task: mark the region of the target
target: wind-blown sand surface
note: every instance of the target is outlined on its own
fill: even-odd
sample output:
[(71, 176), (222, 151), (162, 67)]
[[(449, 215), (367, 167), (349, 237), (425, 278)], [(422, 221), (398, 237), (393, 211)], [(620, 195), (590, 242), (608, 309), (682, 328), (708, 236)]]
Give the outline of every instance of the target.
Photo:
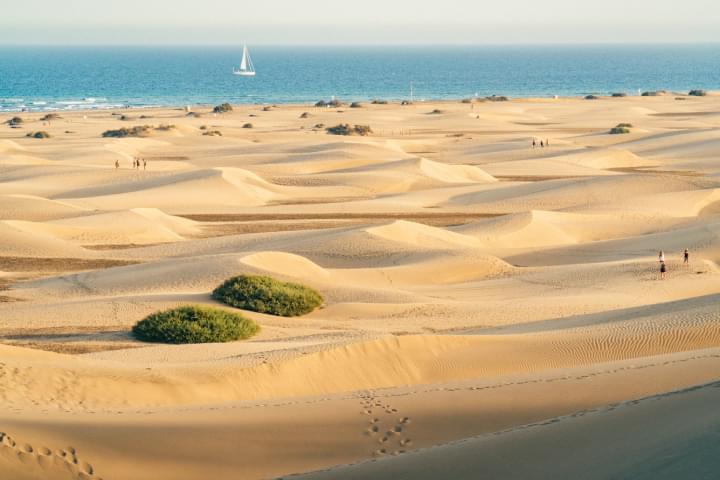
[[(532, 100), (462, 104), (369, 105), (351, 109), (243, 106), (219, 116), (202, 107), (194, 117), (172, 109), (126, 111), (129, 121), (107, 111), (68, 113), (44, 126), (39, 114), (24, 114), (22, 129), (0, 128), (0, 479), (255, 479), (305, 474), (309, 478), (710, 478), (718, 469), (717, 407), (720, 370), (720, 96), (700, 98), (668, 96), (639, 98)], [(263, 329), (254, 339), (223, 344), (170, 346), (142, 344), (129, 335), (131, 325), (156, 310), (189, 303), (215, 305), (209, 294), (223, 279), (243, 273), (259, 273), (311, 285), (326, 297), (324, 307), (299, 319), (248, 313)], [(102, 138), (104, 130), (142, 124), (175, 125), (144, 138)], [(333, 137), (314, 125), (370, 124), (371, 136)], [(668, 279), (658, 280), (657, 251), (666, 251)], [(629, 135), (607, 135), (609, 128), (621, 122), (635, 125)], [(47, 130), (51, 139), (25, 138), (25, 132)], [(132, 169), (133, 156), (147, 159), (147, 169)], [(531, 148), (532, 138), (551, 142), (547, 148)], [(690, 248), (690, 265), (682, 265), (683, 249)], [(201, 135), (208, 130), (221, 130), (222, 136)]]

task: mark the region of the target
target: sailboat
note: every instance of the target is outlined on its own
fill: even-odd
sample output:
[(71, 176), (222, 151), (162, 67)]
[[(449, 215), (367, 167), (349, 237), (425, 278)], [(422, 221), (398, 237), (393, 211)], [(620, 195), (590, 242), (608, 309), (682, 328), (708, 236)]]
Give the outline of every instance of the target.
[(249, 51), (246, 45), (244, 45), (242, 58), (239, 69), (233, 69), (233, 74), (241, 76), (255, 76), (256, 72), (255, 71), (254, 66), (250, 57)]

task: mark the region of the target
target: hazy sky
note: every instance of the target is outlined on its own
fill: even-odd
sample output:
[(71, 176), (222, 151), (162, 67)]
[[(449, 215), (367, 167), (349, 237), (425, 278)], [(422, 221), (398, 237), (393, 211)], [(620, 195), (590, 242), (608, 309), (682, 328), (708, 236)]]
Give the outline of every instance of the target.
[(254, 44), (303, 44), (454, 43), (480, 44), (501, 43), (712, 42), (720, 42), (720, 0), (432, 0), (365, 0), (359, 1), (335, 0), (0, 0), (0, 44), (236, 44), (245, 41)]

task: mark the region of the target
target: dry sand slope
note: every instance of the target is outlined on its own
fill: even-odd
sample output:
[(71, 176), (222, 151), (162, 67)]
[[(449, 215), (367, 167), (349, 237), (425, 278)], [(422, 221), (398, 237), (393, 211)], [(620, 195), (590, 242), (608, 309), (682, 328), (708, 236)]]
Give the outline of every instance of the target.
[[(169, 109), (127, 113), (129, 122), (107, 111), (68, 113), (48, 126), (26, 113), (21, 129), (0, 128), (0, 479), (254, 479), (321, 471), (310, 478), (473, 478), (478, 471), (491, 478), (570, 478), (592, 470), (598, 478), (704, 478), (717, 468), (713, 418), (720, 376), (720, 249), (720, 96), (701, 97), (531, 100), (462, 104), (368, 105), (354, 110), (285, 106), (268, 110), (251, 105), (220, 116), (200, 108), (195, 116)], [(290, 319), (247, 313), (263, 327), (253, 340), (216, 345), (146, 345), (129, 336), (130, 326), (153, 311), (187, 303), (214, 304), (209, 293), (224, 279), (242, 273), (262, 273), (311, 285), (323, 293), (327, 305), (308, 316)], [(144, 138), (102, 138), (103, 130), (138, 124), (173, 124)], [(373, 135), (337, 138), (314, 125), (370, 124)], [(668, 261), (668, 279), (658, 280), (657, 251), (663, 249)], [(621, 122), (635, 125), (629, 135), (607, 135), (607, 129)], [(26, 132), (44, 129), (51, 139), (25, 138)], [(133, 156), (147, 159), (147, 168), (132, 169)], [(532, 138), (551, 141), (549, 147), (531, 149)], [(684, 248), (691, 249), (690, 265), (681, 263)], [(218, 129), (223, 136), (202, 135)]]

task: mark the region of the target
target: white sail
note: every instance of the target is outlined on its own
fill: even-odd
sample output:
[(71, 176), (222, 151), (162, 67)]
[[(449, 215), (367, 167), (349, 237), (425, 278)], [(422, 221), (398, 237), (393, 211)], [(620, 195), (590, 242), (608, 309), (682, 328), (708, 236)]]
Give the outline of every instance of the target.
[(249, 51), (246, 45), (244, 45), (242, 59), (238, 70), (233, 69), (233, 74), (243, 76), (255, 76), (255, 70), (250, 56)]

